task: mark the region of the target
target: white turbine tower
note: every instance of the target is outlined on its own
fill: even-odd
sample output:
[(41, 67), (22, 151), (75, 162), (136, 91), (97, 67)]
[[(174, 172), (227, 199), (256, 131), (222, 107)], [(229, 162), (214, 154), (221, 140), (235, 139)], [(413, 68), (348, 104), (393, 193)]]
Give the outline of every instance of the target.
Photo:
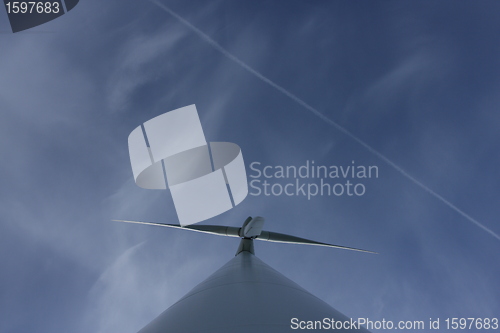
[(374, 252), (348, 247), (318, 242), (285, 234), (262, 230), (264, 219), (260, 217), (248, 217), (241, 228), (236, 227), (212, 225), (200, 225), (182, 226), (178, 225), (136, 221), (116, 220), (115, 221), (168, 227), (232, 237), (240, 237), (241, 241), (235, 257), (201, 283), (194, 287), (191, 291), (142, 329), (139, 333), (215, 332), (220, 333), (236, 333), (256, 332), (263, 333), (296, 332), (298, 328), (314, 327), (318, 330), (329, 329), (336, 326), (335, 332), (369, 332), (350, 319), (266, 264), (255, 256), (253, 240), (258, 240), (275, 242), (323, 246), (372, 253)]
[(248, 190), (242, 155), (238, 146), (230, 143), (206, 143), (196, 109), (193, 105), (166, 113), (147, 122), (133, 131), (129, 137), (129, 149), (134, 177), (138, 185), (145, 188), (160, 189), (170, 188), (181, 225), (122, 220), (115, 221), (159, 226), (241, 238), (235, 257), (143, 328), (139, 333), (244, 333), (248, 332), (269, 333), (324, 330), (333, 330), (337, 332), (369, 332), (356, 322), (336, 310), (257, 258), (254, 251), (254, 240), (323, 246), (372, 253), (374, 252), (343, 246), (324, 243), (280, 233), (262, 230), (264, 222), (263, 217), (247, 218), (241, 228), (228, 226), (208, 225), (191, 225), (222, 213), (237, 205), (246, 197)]

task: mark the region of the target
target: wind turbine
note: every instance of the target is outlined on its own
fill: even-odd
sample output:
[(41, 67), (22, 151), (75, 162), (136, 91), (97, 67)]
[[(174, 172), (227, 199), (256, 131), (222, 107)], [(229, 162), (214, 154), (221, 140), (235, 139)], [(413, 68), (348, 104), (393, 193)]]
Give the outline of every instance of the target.
[(373, 253), (369, 251), (319, 242), (285, 234), (262, 230), (265, 220), (261, 217), (247, 218), (241, 228), (215, 225), (193, 225), (231, 209), (243, 201), (248, 193), (247, 178), (241, 150), (236, 144), (225, 142), (207, 143), (195, 105), (190, 105), (155, 117), (133, 130), (128, 139), (131, 164), (136, 184), (147, 189), (170, 189), (180, 225), (121, 220), (115, 221), (159, 226), (241, 238), (236, 256), (141, 330), (140, 333), (199, 333), (203, 332), (232, 333), (257, 332), (261, 333), (294, 332), (298, 329), (334, 329), (338, 332), (353, 331), (368, 332), (357, 323), (339, 312), (257, 258), (254, 251), (254, 240), (322, 246)]
[(210, 225), (195, 225), (183, 226), (174, 224), (121, 220), (113, 221), (159, 226), (232, 237), (241, 238), (235, 257), (184, 296), (142, 329), (138, 333), (203, 332), (236, 333), (256, 332), (263, 333), (294, 332), (301, 330), (328, 330), (333, 329), (337, 332), (368, 332), (355, 321), (336, 310), (257, 258), (254, 249), (254, 240), (321, 246), (371, 253), (375, 252), (349, 247), (319, 242), (290, 235), (263, 230), (264, 217), (247, 217), (241, 228), (228, 226)]

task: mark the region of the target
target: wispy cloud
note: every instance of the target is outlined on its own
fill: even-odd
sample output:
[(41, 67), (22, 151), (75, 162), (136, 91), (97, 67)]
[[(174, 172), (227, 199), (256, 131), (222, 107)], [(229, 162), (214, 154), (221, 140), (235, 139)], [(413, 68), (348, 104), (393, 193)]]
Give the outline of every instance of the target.
[[(128, 109), (130, 95), (138, 88), (142, 85), (149, 82), (153, 78), (165, 75), (165, 71), (168, 71), (168, 66), (164, 66), (158, 67), (159, 59), (163, 58), (166, 60), (169, 58), (169, 51), (175, 50), (176, 46), (182, 39), (186, 33), (180, 29), (173, 29), (164, 27), (158, 31), (153, 36), (137, 35), (125, 44), (121, 50), (114, 68), (114, 72), (108, 82), (108, 104), (111, 110), (116, 112), (123, 111)], [(168, 61), (163, 62), (168, 65)]]
[[(317, 117), (355, 141), (367, 150), (382, 160), (406, 178), (415, 184), (472, 223), (500, 241), (500, 236), (492, 230), (466, 213), (448, 200), (418, 180), (398, 165), (354, 134), (331, 119), (326, 116), (315, 108), (284, 88), (257, 71), (241, 60), (232, 54), (211, 38), (168, 7), (163, 4), (153, 0), (149, 0), (174, 17), (180, 22), (217, 50), (227, 58), (240, 66), (259, 79), (280, 92), (300, 105)], [(413, 70), (414, 66), (403, 66), (403, 73), (396, 73), (393, 75), (398, 75), (405, 74), (405, 71)], [(386, 81), (391, 83), (395, 80), (390, 78)]]

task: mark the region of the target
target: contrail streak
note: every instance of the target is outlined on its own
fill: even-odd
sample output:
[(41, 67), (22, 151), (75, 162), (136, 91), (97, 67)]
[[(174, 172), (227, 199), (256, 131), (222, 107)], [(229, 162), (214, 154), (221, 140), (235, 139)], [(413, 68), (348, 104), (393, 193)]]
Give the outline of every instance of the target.
[(468, 220), (500, 241), (500, 236), (490, 229), (460, 209), (443, 197), (416, 179), (399, 166), (393, 162), (352, 133), (326, 116), (310, 105), (295, 95), (266, 77), (229, 52), (219, 44), (189, 22), (163, 4), (155, 0), (149, 0), (178, 20), (226, 57), (266, 83), (299, 104), (319, 118), (354, 140), (370, 152), (378, 157), (396, 170), (405, 177), (433, 196)]

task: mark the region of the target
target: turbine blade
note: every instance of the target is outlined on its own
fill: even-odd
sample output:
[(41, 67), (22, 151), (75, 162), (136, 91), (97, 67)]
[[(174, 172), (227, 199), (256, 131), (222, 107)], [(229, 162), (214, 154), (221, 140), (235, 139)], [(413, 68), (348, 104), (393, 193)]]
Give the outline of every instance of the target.
[[(166, 227), (187, 230), (218, 235), (233, 237), (241, 237), (240, 234), (241, 228), (236, 227), (212, 225), (193, 225), (183, 226), (175, 224), (169, 224), (152, 222), (121, 220), (111, 220), (118, 222), (131, 223), (149, 225)], [(311, 245), (322, 246), (369, 253), (378, 254), (377, 252), (355, 248), (319, 242), (303, 238), (280, 233), (266, 231), (262, 231), (260, 235), (254, 239), (265, 241), (285, 243)]]
[(124, 220), (111, 220), (118, 222), (130, 223), (150, 225), (166, 227), (187, 230), (219, 235), (223, 236), (236, 237), (240, 237), (239, 234), (240, 228), (236, 227), (223, 226), (213, 225), (193, 225), (183, 226), (175, 224), (170, 224), (151, 222), (136, 221)]
[(262, 231), (261, 235), (256, 238), (258, 240), (274, 242), (286, 243), (297, 244), (312, 245), (330, 247), (348, 250), (363, 252), (369, 253), (378, 254), (377, 252), (355, 248), (338, 245), (331, 244), (319, 242), (307, 239), (289, 235), (275, 232)]

